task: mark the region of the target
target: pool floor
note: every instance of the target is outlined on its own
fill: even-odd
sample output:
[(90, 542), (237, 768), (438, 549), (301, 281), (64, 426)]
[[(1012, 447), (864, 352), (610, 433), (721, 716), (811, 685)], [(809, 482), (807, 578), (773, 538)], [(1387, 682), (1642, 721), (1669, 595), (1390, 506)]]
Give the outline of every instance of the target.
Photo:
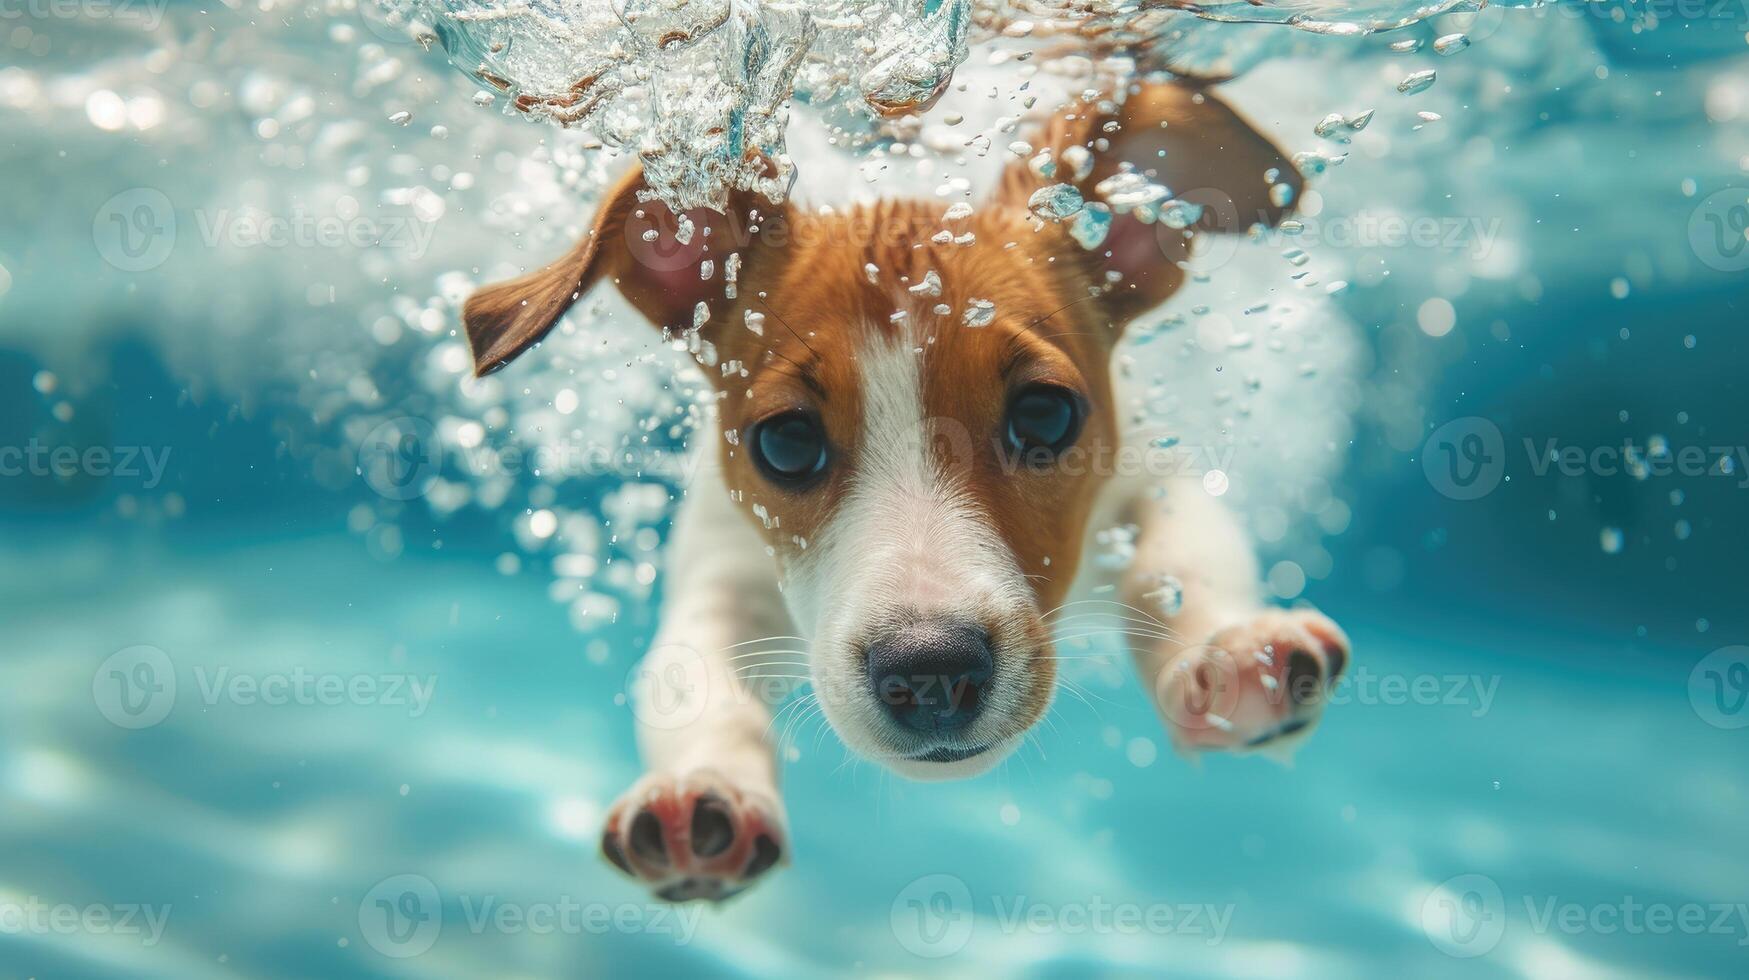
[(639, 773), (622, 689), (640, 642), (631, 628), (591, 638), (575, 634), (538, 573), (500, 576), (486, 557), (440, 553), (379, 563), (351, 536), (316, 533), (243, 543), (190, 534), (169, 545), (74, 537), (0, 546), (0, 592), (12, 597), (0, 667), (0, 973), (30, 977), (237, 977), (1032, 976), (1742, 976), (1749, 959), (1746, 733), (1709, 725), (1690, 703), (1687, 654), (1652, 657), (1609, 639), (1495, 630), (1478, 636), (1328, 599), (1356, 641), (1355, 678), (1290, 768), (1257, 758), (1178, 759), (1120, 656), (1066, 661), (1084, 700), (1061, 695), (1039, 740), (993, 773), (963, 784), (911, 784), (847, 757), (830, 732), (801, 725), (784, 778), (795, 863), (721, 909), (653, 904), (595, 855), (602, 811)]

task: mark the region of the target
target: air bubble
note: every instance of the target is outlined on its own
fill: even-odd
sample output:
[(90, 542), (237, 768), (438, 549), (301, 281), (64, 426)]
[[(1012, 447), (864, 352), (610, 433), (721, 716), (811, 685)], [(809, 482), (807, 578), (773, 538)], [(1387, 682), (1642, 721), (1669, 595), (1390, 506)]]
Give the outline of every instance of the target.
[(927, 271), (922, 281), (909, 287), (907, 291), (913, 295), (936, 297), (941, 295), (942, 289), (942, 282), (937, 272), (932, 269)]
[(1053, 221), (1062, 221), (1082, 210), (1084, 203), (1081, 193), (1072, 185), (1059, 183), (1036, 190), (1029, 199), (1028, 207), (1032, 214), (1042, 219)]
[(1461, 33), (1454, 33), (1441, 36), (1433, 42), (1433, 48), (1436, 53), (1449, 56), (1462, 51), (1469, 47), (1471, 43), (1469, 38)]
[(1179, 579), (1170, 575), (1162, 575), (1156, 582), (1154, 588), (1142, 595), (1167, 618), (1176, 617), (1182, 609), (1184, 600), (1184, 587)]
[(1437, 78), (1437, 70), (1427, 69), (1412, 73), (1404, 78), (1397, 86), (1397, 91), (1406, 95), (1415, 95), (1428, 89), (1434, 84)]

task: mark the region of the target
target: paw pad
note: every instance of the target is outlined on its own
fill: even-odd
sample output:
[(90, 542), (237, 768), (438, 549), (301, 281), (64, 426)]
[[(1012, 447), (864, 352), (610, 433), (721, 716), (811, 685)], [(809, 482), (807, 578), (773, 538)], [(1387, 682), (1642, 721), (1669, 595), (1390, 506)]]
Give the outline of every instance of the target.
[(784, 859), (783, 833), (776, 806), (761, 795), (742, 791), (720, 776), (694, 772), (683, 777), (652, 773), (626, 793), (610, 810), (601, 845), (604, 858), (622, 872), (649, 885), (656, 896), (667, 901), (722, 900), (737, 894)]
[(1348, 665), (1348, 640), (1335, 625), (1316, 611), (1272, 611), (1216, 634), (1206, 646), (1186, 649), (1172, 659), (1156, 680), (1156, 701), (1177, 747), (1188, 752), (1257, 749), (1309, 731), (1318, 721), (1330, 686)]

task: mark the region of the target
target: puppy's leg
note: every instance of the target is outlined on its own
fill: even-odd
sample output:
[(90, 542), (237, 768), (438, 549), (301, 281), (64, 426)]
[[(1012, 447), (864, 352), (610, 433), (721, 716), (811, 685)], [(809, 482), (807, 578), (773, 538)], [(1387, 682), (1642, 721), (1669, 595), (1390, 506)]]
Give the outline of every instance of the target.
[[(1347, 665), (1351, 653), (1347, 637), (1331, 620), (1315, 610), (1267, 608), (1262, 602), (1258, 567), (1249, 540), (1232, 514), (1195, 481), (1168, 484), (1163, 498), (1147, 491), (1121, 500), (1119, 520), (1137, 526), (1135, 557), (1117, 585), (1120, 599), (1165, 623), (1164, 637), (1130, 634), (1134, 660), (1179, 751), (1290, 749), (1310, 732), (1321, 714), (1325, 692)], [(1175, 613), (1169, 606), (1173, 579), (1183, 591)]]
[(722, 899), (739, 892), (787, 856), (785, 817), (777, 787), (777, 765), (770, 740), (771, 707), (741, 674), (761, 660), (796, 661), (796, 655), (770, 652), (775, 648), (798, 649), (785, 635), (794, 632), (776, 585), (774, 565), (746, 517), (735, 510), (719, 475), (706, 473), (690, 489), (679, 513), (669, 548), (665, 607), (655, 643), (634, 674), (632, 698), (640, 748), (647, 773), (609, 809), (602, 844), (603, 854), (622, 871), (644, 882), (665, 900)]

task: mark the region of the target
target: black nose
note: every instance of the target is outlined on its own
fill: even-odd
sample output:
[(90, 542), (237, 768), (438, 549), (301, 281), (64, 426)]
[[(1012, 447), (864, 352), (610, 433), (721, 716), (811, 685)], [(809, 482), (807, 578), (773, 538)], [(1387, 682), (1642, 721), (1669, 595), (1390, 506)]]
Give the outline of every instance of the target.
[(868, 673), (875, 695), (898, 724), (919, 733), (944, 733), (961, 729), (972, 723), (981, 705), (983, 689), (993, 674), (993, 659), (987, 630), (964, 622), (924, 620), (904, 625), (880, 637), (868, 647)]

